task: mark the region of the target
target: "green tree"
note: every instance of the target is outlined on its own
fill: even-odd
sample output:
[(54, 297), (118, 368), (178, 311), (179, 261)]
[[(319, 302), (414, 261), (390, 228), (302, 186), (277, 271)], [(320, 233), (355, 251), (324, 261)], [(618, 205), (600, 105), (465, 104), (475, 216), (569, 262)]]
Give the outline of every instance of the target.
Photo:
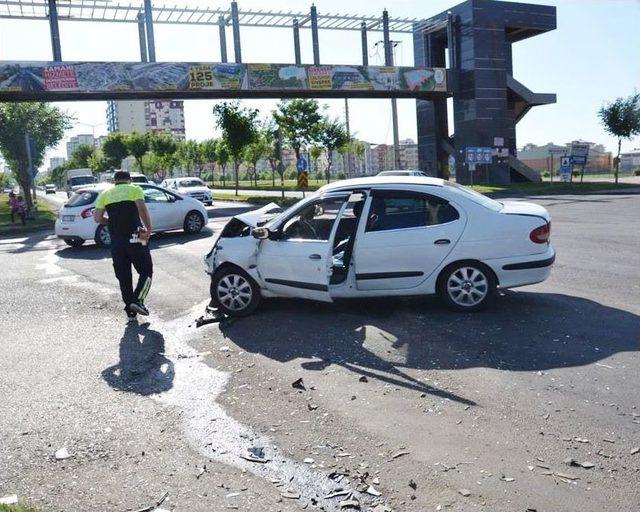
[(108, 168), (112, 168), (119, 169), (122, 164), (122, 160), (128, 156), (128, 152), (125, 135), (119, 132), (111, 132), (106, 138), (103, 143), (101, 148), (107, 162)]
[(146, 155), (150, 148), (149, 137), (147, 134), (134, 131), (125, 137), (125, 143), (128, 155), (134, 156), (137, 166), (141, 173), (145, 172), (143, 157)]
[(66, 129), (70, 128), (72, 118), (56, 107), (43, 103), (5, 103), (0, 105), (0, 151), (22, 189), (28, 205), (32, 206), (32, 198), (30, 188), (31, 178), (29, 174), (29, 160), (24, 137), (29, 134), (33, 141), (34, 158), (33, 165), (36, 169), (42, 164), (45, 153), (47, 149), (55, 146), (62, 138)]
[(186, 170), (190, 174), (195, 174), (199, 177), (201, 173), (200, 165), (202, 162), (202, 155), (199, 143), (194, 140), (188, 140), (179, 144), (176, 151), (176, 158), (180, 166)]
[(620, 157), (622, 139), (629, 140), (640, 133), (640, 93), (636, 93), (626, 98), (618, 98), (611, 103), (604, 106), (599, 110), (598, 115), (606, 131), (618, 139), (618, 146), (617, 155), (615, 161), (615, 183), (618, 183)]
[(366, 173), (366, 162), (364, 158), (366, 151), (366, 146), (364, 142), (358, 140), (354, 140), (351, 145), (353, 152), (357, 159), (360, 170), (361, 172), (362, 170), (361, 166), (363, 162), (365, 167), (364, 169)]
[(333, 159), (333, 155), (334, 151), (344, 148), (351, 142), (347, 133), (345, 125), (340, 120), (333, 120), (325, 119), (323, 121), (321, 130), (318, 138), (326, 152), (327, 156), (326, 178), (328, 183), (330, 180), (330, 176)]
[(262, 130), (257, 133), (255, 140), (250, 144), (246, 146), (244, 153), (245, 160), (249, 163), (250, 175), (253, 177), (255, 186), (257, 187), (257, 164), (259, 160), (267, 156), (270, 149), (270, 145)]
[(87, 165), (92, 171), (94, 175), (107, 171), (110, 168), (108, 159), (105, 156), (102, 150), (98, 149), (93, 151), (87, 159)]
[(49, 175), (49, 183), (55, 184), (59, 188), (63, 188), (64, 184), (66, 169), (66, 165), (61, 165), (52, 169)]
[(282, 188), (284, 186), (284, 169), (280, 164), (280, 142), (278, 138), (277, 126), (274, 119), (271, 118), (264, 121), (262, 125), (262, 135), (268, 146), (268, 149), (265, 157), (268, 161), (271, 168), (272, 187), (275, 187), (275, 179), (276, 171), (280, 176)]
[(218, 126), (223, 132), (223, 138), (227, 147), (234, 166), (235, 187), (236, 195), (238, 195), (239, 181), (239, 168), (242, 160), (245, 147), (253, 143), (257, 136), (257, 132), (255, 122), (258, 112), (257, 110), (242, 107), (236, 102), (224, 102), (214, 106), (213, 112), (217, 122)]
[(219, 166), (221, 170), (222, 176), (223, 187), (227, 186), (226, 185), (226, 168), (231, 158), (231, 156), (227, 145), (224, 139), (219, 139), (217, 145), (216, 162)]
[(317, 171), (318, 167), (318, 162), (322, 154), (323, 150), (322, 146), (314, 145), (309, 150), (309, 155), (311, 160), (313, 164), (313, 169)]
[(304, 99), (299, 98), (291, 100), (285, 100), (281, 101), (276, 110), (272, 112), (273, 117), (282, 133), (283, 137), (294, 151), (297, 159), (301, 157), (301, 148), (314, 142), (317, 141), (322, 124), (322, 118), (319, 105), (317, 101), (313, 99)]
[(211, 183), (214, 187), (214, 168), (217, 157), (218, 144), (218, 140), (214, 139), (206, 139), (200, 143), (199, 149), (202, 163), (210, 165), (212, 169), (211, 174)]
[(67, 164), (67, 168), (71, 169), (78, 168), (89, 168), (89, 160), (95, 152), (95, 147), (89, 144), (81, 144), (74, 150)]
[(149, 147), (154, 157), (148, 161), (152, 162), (154, 167), (153, 174), (157, 175), (161, 181), (165, 179), (167, 175), (173, 168), (176, 164), (177, 156), (176, 156), (178, 144), (172, 135), (166, 132), (156, 132), (149, 135)]

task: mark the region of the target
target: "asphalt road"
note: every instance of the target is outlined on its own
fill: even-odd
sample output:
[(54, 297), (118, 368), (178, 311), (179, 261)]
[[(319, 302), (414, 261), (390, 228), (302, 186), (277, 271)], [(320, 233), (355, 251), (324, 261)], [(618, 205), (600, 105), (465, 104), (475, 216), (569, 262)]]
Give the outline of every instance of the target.
[[(640, 195), (582, 195), (535, 199), (551, 211), (557, 259), (551, 278), (545, 283), (506, 293), (490, 311), (471, 315), (449, 313), (430, 299), (363, 301), (322, 304), (288, 300), (268, 301), (250, 318), (196, 328), (194, 321), (207, 301), (208, 283), (200, 260), (213, 241), (211, 230), (191, 238), (180, 233), (160, 235), (153, 240), (154, 284), (147, 304), (153, 310), (148, 325), (125, 325), (108, 253), (91, 245), (72, 250), (44, 233), (19, 240), (0, 240), (2, 303), (0, 365), (0, 496), (13, 493), (44, 510), (129, 510), (152, 505), (166, 492), (165, 510), (299, 510), (304, 506), (336, 510), (346, 497), (324, 498), (339, 487), (353, 491), (365, 511), (382, 502), (395, 511), (466, 510), (511, 511), (632, 511), (640, 499), (640, 402), (637, 391), (640, 358)], [(212, 209), (211, 227), (218, 230), (234, 209)], [(262, 448), (268, 463), (244, 460), (250, 448)], [(72, 457), (56, 461), (55, 451), (66, 446)], [(305, 390), (290, 384), (302, 377)]]

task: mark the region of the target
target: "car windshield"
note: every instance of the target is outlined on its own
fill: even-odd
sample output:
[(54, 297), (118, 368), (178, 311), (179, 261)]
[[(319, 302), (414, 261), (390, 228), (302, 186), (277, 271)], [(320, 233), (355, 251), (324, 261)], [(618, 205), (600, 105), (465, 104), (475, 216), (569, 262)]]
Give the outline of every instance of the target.
[(77, 177), (72, 177), (70, 178), (70, 182), (71, 186), (76, 186), (90, 184), (97, 182), (93, 176), (75, 176)]
[(95, 191), (84, 191), (79, 193), (74, 194), (66, 204), (65, 206), (70, 207), (75, 207), (86, 206), (92, 204), (96, 199), (99, 193)]
[(201, 187), (205, 185), (204, 184), (201, 180), (197, 179), (194, 179), (190, 180), (183, 180), (179, 182), (179, 186), (183, 188)]
[(501, 211), (503, 207), (503, 204), (475, 191), (475, 190), (465, 187), (456, 183), (454, 183), (445, 180), (443, 185), (451, 187), (465, 196), (472, 201), (494, 211)]
[(304, 207), (305, 205), (319, 197), (319, 194), (316, 193), (311, 195), (304, 199), (302, 199), (283, 211), (283, 212), (277, 215), (266, 224), (265, 223), (265, 227), (270, 228), (280, 225), (281, 220), (287, 218), (292, 213)]

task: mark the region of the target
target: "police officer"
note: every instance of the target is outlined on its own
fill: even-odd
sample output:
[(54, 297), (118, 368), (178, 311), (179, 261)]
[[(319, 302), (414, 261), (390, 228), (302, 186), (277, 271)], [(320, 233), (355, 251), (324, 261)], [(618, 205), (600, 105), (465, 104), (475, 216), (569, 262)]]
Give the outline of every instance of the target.
[[(147, 245), (152, 229), (150, 216), (144, 201), (143, 188), (131, 184), (130, 172), (119, 170), (114, 173), (114, 186), (103, 191), (98, 197), (93, 219), (100, 224), (108, 224), (111, 241), (111, 252), (115, 274), (119, 282), (122, 298), (125, 304), (125, 312), (130, 320), (134, 320), (137, 314), (146, 315), (150, 314), (144, 303), (151, 285), (153, 266), (150, 252)], [(139, 275), (137, 286), (133, 290), (132, 273), (132, 264)]]

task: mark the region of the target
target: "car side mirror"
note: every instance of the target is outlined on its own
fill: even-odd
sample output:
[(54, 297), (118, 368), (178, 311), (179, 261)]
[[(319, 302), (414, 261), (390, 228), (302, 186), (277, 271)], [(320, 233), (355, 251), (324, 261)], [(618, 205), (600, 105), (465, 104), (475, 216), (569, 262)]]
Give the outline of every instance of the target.
[(252, 233), (253, 237), (259, 240), (264, 240), (269, 238), (270, 234), (269, 229), (264, 227), (257, 227), (253, 229)]

